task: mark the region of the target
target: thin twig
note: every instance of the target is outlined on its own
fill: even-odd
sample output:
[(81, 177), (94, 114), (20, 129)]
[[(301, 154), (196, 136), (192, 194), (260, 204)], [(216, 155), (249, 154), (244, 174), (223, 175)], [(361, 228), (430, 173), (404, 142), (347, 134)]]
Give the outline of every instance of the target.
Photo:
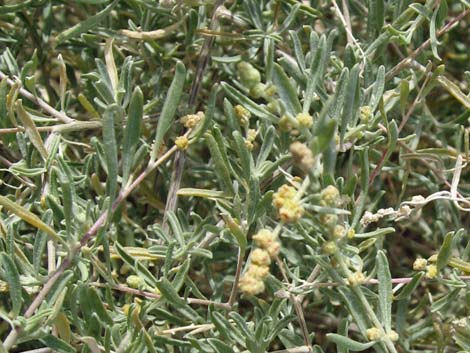
[[(385, 79), (389, 80), (402, 70), (409, 66), (422, 51), (427, 48), (431, 45), (431, 38), (429, 38), (416, 49), (408, 56), (402, 60), (396, 65), (386, 73)], [(470, 14), (470, 9), (467, 9), (457, 16), (452, 19), (445, 25), (436, 33), (436, 38), (438, 38), (452, 29), (454, 25), (464, 18), (466, 15)]]
[[(168, 231), (168, 213), (176, 210), (178, 198), (177, 193), (180, 187), (186, 158), (185, 153), (178, 151), (174, 157), (174, 166), (167, 198), (162, 226), (163, 231)], [(200, 53), (196, 69), (196, 72), (191, 89), (190, 96), (188, 102), (188, 112), (195, 110), (195, 103), (201, 87), (203, 77), (210, 59), (210, 52), (216, 37), (206, 37)], [(214, 30), (218, 24), (217, 17), (219, 13), (218, 8), (223, 5), (224, 1), (222, 0), (218, 0), (214, 7), (213, 15), (211, 20), (210, 29)]]
[(239, 247), (238, 252), (237, 260), (237, 264), (235, 276), (230, 296), (227, 304), (231, 307), (232, 307), (235, 302), (237, 294), (239, 281), (243, 265), (244, 251), (242, 251), (241, 247)]
[[(161, 299), (162, 297), (161, 295), (154, 293), (131, 288), (123, 285), (115, 285), (109, 287), (114, 290), (124, 292), (136, 296), (140, 296), (148, 298), (157, 299)], [(213, 305), (220, 308), (226, 309), (226, 310), (231, 308), (225, 303), (218, 302), (196, 298), (186, 298), (180, 297), (180, 299), (185, 300), (188, 304), (201, 305), (206, 306)], [(97, 287), (106, 287), (109, 285), (102, 283), (97, 283), (95, 282), (90, 284)]]
[[(398, 134), (399, 134), (407, 122), (412, 113), (414, 112), (420, 100), (421, 100), (422, 94), (431, 76), (427, 70), (426, 70), (425, 74), (425, 78), (423, 83), (416, 97), (403, 118), (398, 129)], [(389, 148), (387, 146), (382, 153), (381, 157), (378, 162), (376, 166), (372, 172), (369, 178), (369, 185), (371, 185), (377, 176), (380, 172), (385, 162), (385, 158), (389, 152)]]
[(361, 71), (363, 70), (366, 64), (366, 56), (364, 52), (359, 44), (353, 35), (352, 32), (349, 27), (347, 21), (343, 15), (337, 3), (336, 4), (336, 0), (332, 0), (333, 5), (336, 12), (340, 20), (343, 25), (346, 32), (348, 36), (348, 42), (350, 38), (351, 39), (353, 43), (358, 49), (362, 57), (361, 67)]
[[(45, 112), (62, 121), (65, 123), (70, 123), (76, 121), (71, 118), (63, 112), (59, 112), (43, 100), (40, 98), (35, 96), (24, 88), (23, 87), (19, 87), (18, 91), (22, 96), (31, 101), (43, 109)], [(5, 74), (0, 70), (0, 80), (6, 79), (7, 84), (11, 87), (17, 84)]]

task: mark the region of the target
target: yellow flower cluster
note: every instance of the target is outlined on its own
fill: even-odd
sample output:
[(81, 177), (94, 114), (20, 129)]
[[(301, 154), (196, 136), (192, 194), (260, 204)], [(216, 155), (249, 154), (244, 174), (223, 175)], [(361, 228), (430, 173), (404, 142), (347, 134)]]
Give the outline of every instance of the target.
[(234, 108), (235, 115), (239, 121), (242, 126), (247, 126), (251, 117), (251, 113), (244, 107), (241, 105), (236, 105)]
[(194, 128), (204, 117), (204, 113), (200, 111), (195, 114), (190, 114), (183, 116), (180, 120), (181, 123), (187, 128)]
[(246, 272), (242, 276), (239, 283), (239, 287), (242, 292), (247, 295), (256, 295), (262, 293), (265, 289), (264, 280), (269, 273), (269, 267), (271, 260), (269, 253), (263, 249), (257, 248), (253, 250), (250, 256), (250, 263)]
[(294, 199), (297, 193), (296, 189), (292, 187), (287, 185), (282, 185), (278, 190), (273, 196), (273, 204), (279, 211), (279, 216), (283, 222), (290, 223), (295, 223), (302, 217), (304, 213), (304, 209), (298, 200)]
[(248, 150), (251, 151), (253, 150), (254, 146), (253, 142), (255, 141), (257, 135), (257, 131), (254, 129), (249, 129), (247, 132), (247, 136), (245, 140), (245, 144)]
[(254, 240), (256, 245), (260, 248), (266, 250), (270, 257), (273, 258), (279, 253), (280, 249), (280, 245), (279, 241), (270, 230), (263, 229), (253, 236), (253, 240)]
[(434, 264), (428, 264), (428, 260), (427, 260), (423, 258), (418, 258), (414, 261), (413, 266), (413, 270), (418, 271), (422, 271), (426, 270), (425, 277), (429, 279), (433, 279), (437, 277), (439, 273), (439, 272), (436, 265)]
[(239, 283), (239, 288), (244, 294), (251, 295), (256, 295), (261, 293), (265, 290), (264, 279), (269, 275), (269, 266), (271, 262), (271, 259), (278, 255), (280, 248), (280, 243), (274, 234), (269, 229), (263, 229), (253, 236), (253, 239), (257, 247), (251, 252), (249, 265), (246, 271), (242, 276)]

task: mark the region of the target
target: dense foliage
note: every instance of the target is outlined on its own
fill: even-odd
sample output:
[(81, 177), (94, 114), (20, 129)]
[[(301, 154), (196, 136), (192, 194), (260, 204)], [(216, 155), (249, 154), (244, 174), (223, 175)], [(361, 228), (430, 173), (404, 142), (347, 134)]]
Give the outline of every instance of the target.
[(0, 0), (0, 318), (0, 352), (102, 352), (307, 353), (363, 351), (388, 353), (470, 351), (470, 179), (468, 174), (470, 119), (469, 25), (470, 3), (464, 0), (345, 0), (341, 1), (247, 0), (112, 0)]

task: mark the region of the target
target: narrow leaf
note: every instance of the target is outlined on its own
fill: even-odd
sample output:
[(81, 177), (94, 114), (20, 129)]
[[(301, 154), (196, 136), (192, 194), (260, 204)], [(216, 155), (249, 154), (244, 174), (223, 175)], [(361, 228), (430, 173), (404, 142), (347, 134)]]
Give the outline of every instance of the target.
[(54, 230), (39, 219), (36, 215), (32, 213), (28, 210), (21, 206), (11, 201), (7, 198), (0, 195), (0, 206), (4, 207), (9, 211), (13, 213), (24, 221), (48, 234), (52, 238), (63, 243), (63, 241)]
[(327, 339), (332, 342), (338, 345), (338, 346), (342, 346), (351, 351), (363, 351), (373, 346), (376, 342), (361, 343), (344, 336), (337, 334), (333, 333), (329, 333), (328, 335), (327, 333)]
[(452, 247), (452, 243), (454, 232), (450, 232), (446, 234), (446, 235), (443, 242), (438, 254), (436, 264), (438, 272), (439, 271), (445, 267), (449, 261), (451, 257)]
[(275, 115), (271, 113), (266, 109), (262, 107), (234, 88), (229, 85), (225, 82), (221, 82), (222, 87), (229, 98), (240, 104), (254, 115), (260, 118), (260, 119), (264, 119), (269, 121), (275, 123), (279, 120)]
[(279, 96), (285, 105), (288, 113), (295, 117), (302, 109), (295, 89), (284, 71), (280, 65), (274, 63), (274, 71), (273, 80), (277, 88)]
[(16, 318), (20, 312), (22, 304), (21, 286), (19, 274), (15, 264), (12, 259), (8, 254), (4, 253), (0, 253), (0, 260), (3, 270), (5, 278), (8, 284), (8, 288), (12, 305), (12, 313), (14, 318)]
[(125, 185), (129, 177), (130, 172), (132, 168), (132, 162), (134, 157), (135, 151), (140, 134), (140, 127), (143, 115), (143, 95), (140, 87), (136, 87), (132, 95), (129, 107), (127, 123), (124, 133), (124, 139), (122, 149), (122, 169), (123, 177), (122, 184)]
[(395, 299), (396, 301), (408, 298), (418, 286), (419, 285), (421, 280), (425, 273), (420, 271), (413, 276), (412, 280), (403, 287), (400, 291), (398, 295), (394, 297), (394, 301)]
[(25, 129), (25, 131), (29, 138), (31, 142), (35, 147), (38, 151), (44, 160), (48, 160), (47, 159), (48, 154), (36, 125), (29, 114), (24, 108), (22, 104), (22, 100), (18, 99), (16, 103), (16, 109), (17, 115), (21, 121)]
[(393, 295), (392, 290), (391, 274), (390, 273), (388, 261), (386, 256), (383, 251), (379, 250), (377, 254), (377, 277), (379, 282), (378, 286), (379, 304), (379, 317), (381, 321), (384, 326), (386, 332), (390, 332), (391, 328), (391, 317), (392, 299)]
[(117, 146), (115, 134), (115, 117), (118, 113), (118, 106), (114, 104), (106, 109), (103, 115), (103, 147), (105, 155), (108, 176), (106, 180), (107, 185), (107, 194), (110, 198), (110, 203), (109, 207), (111, 208), (115, 197), (117, 188), (118, 166)]
[(165, 135), (173, 123), (176, 111), (182, 95), (186, 76), (186, 68), (182, 62), (178, 62), (176, 65), (174, 77), (167, 94), (158, 123), (155, 140), (153, 146), (152, 158), (156, 158), (157, 155)]
[(108, 16), (111, 11), (119, 2), (119, 0), (115, 0), (101, 11), (95, 15), (87, 18), (86, 20), (78, 22), (76, 25), (60, 33), (56, 38), (57, 44), (61, 44), (65, 41), (78, 36), (82, 33), (86, 32), (91, 29), (97, 26)]

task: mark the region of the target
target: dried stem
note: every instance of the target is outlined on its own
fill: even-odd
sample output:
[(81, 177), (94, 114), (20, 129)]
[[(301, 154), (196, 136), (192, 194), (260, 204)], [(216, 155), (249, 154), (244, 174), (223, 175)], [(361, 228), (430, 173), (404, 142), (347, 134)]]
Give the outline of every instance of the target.
[(239, 247), (238, 252), (237, 260), (237, 264), (234, 282), (232, 288), (230, 296), (227, 304), (231, 307), (232, 307), (235, 302), (237, 294), (238, 289), (238, 285), (243, 265), (243, 260), (245, 252)]

